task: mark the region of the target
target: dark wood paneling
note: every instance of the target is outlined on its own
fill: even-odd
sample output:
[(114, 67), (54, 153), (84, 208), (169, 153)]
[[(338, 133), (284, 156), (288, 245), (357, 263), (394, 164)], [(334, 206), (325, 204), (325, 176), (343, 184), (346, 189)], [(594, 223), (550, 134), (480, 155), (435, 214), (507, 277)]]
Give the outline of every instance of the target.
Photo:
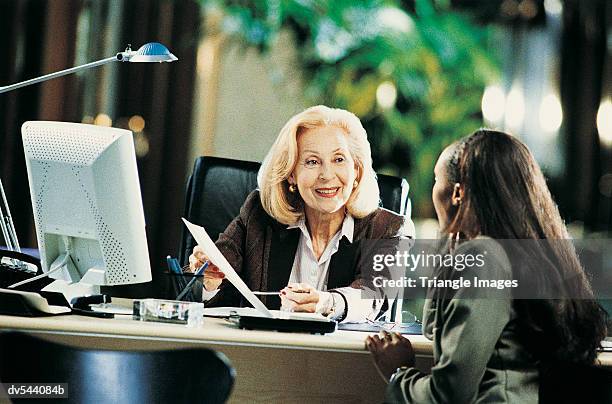
[(199, 37), (200, 7), (196, 1), (158, 1), (138, 0), (131, 2), (125, 12), (124, 37), (126, 43), (131, 43), (135, 49), (144, 43), (154, 41), (163, 43), (179, 58), (179, 62), (151, 65), (130, 65), (120, 73), (121, 88), (127, 89), (119, 102), (118, 115), (128, 117), (137, 114), (144, 117), (146, 124), (145, 131), (150, 147), (149, 153), (138, 161), (153, 275), (153, 285), (114, 287), (113, 294), (129, 296), (153, 293), (159, 296), (166, 290), (164, 271), (166, 254), (177, 255), (182, 225), (180, 219), (183, 207), (185, 162), (190, 134), (197, 46)]
[[(180, 236), (184, 186), (185, 158), (189, 141), (197, 43), (199, 38), (200, 6), (196, 0), (175, 1), (169, 0), (135, 0), (123, 2), (122, 21), (102, 22), (98, 25), (118, 30), (123, 44), (131, 43), (134, 49), (147, 42), (158, 41), (169, 47), (179, 58), (179, 62), (167, 64), (121, 64), (118, 76), (120, 90), (117, 96), (115, 121), (138, 114), (144, 117), (146, 123), (145, 132), (150, 143), (149, 153), (138, 161), (154, 279), (156, 283), (160, 283), (165, 255), (177, 253)], [(0, 2), (0, 45), (7, 56), (0, 67), (0, 85), (9, 84), (73, 66), (75, 62), (76, 42), (79, 12), (95, 3), (79, 0), (16, 0)], [(0, 175), (3, 179), (20, 239), (24, 245), (36, 245), (26, 171), (19, 128), (24, 121), (42, 119), (79, 122), (82, 118), (83, 97), (77, 76), (72, 75), (0, 95)], [(165, 290), (155, 284), (113, 288), (113, 293), (129, 296), (156, 296), (158, 290)], [(95, 37), (86, 45), (90, 47), (100, 46)], [(104, 92), (105, 88), (98, 88), (97, 95)]]
[(561, 96), (564, 114), (563, 132), (566, 140), (567, 169), (560, 194), (562, 207), (570, 221), (577, 220), (583, 221), (590, 230), (601, 230), (604, 224), (599, 222), (597, 205), (600, 201), (598, 187), (599, 178), (602, 174), (600, 144), (596, 124), (596, 116), (602, 93), (603, 65), (606, 49), (606, 7), (610, 7), (608, 0), (566, 0), (564, 3), (561, 60)]

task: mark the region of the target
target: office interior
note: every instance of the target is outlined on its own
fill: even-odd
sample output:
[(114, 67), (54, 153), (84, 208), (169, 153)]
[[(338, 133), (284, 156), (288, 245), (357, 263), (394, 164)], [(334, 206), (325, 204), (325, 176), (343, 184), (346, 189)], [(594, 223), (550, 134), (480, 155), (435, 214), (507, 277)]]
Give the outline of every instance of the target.
[[(103, 0), (99, 1), (9, 0), (0, 2), (0, 39), (5, 55), (0, 64), (0, 82), (2, 86), (112, 56), (130, 46), (134, 49), (152, 40), (166, 45), (180, 60), (165, 64), (110, 64), (0, 94), (0, 174), (20, 245), (36, 254), (37, 245), (20, 126), (31, 120), (74, 122), (128, 129), (133, 133), (145, 218), (152, 282), (103, 288), (103, 292), (118, 298), (171, 298), (166, 256), (179, 256), (187, 181), (197, 157), (206, 155), (261, 163), (286, 119), (312, 105), (323, 104), (354, 111), (368, 131), (376, 172), (405, 178), (410, 185), (411, 212), (419, 238), (436, 238), (437, 224), (431, 198), (433, 165), (444, 146), (482, 126), (501, 129), (516, 135), (530, 147), (545, 173), (548, 184), (573, 237), (609, 240), (612, 227), (612, 4), (605, 0), (410, 0), (346, 2), (324, 2), (329, 12), (309, 14), (309, 2), (206, 0)], [(229, 398), (232, 402), (286, 400), (288, 392), (273, 386), (280, 380), (288, 386), (289, 359), (294, 353), (305, 365), (322, 361), (331, 365), (320, 375), (307, 374), (307, 379), (318, 384), (324, 376), (336, 390), (325, 388), (313, 392), (309, 402), (381, 402), (384, 390), (358, 337), (351, 335), (323, 340), (323, 336), (225, 331), (216, 318), (200, 333), (190, 329), (169, 329), (152, 323), (111, 326), (73, 318), (60, 325), (47, 318), (30, 323), (17, 317), (4, 321), (1, 327), (42, 331), (50, 340), (113, 349), (171, 349), (202, 346), (217, 348), (241, 365), (237, 377), (238, 395)], [(423, 337), (413, 335), (420, 368), (431, 366), (431, 347)], [(362, 397), (343, 386), (342, 374), (351, 369), (362, 383)], [(256, 364), (267, 356), (278, 368), (260, 375)], [(406, 301), (403, 306), (420, 317), (421, 301)], [(602, 299), (601, 303), (612, 315), (612, 300)], [(603, 278), (612, 283), (612, 271)], [(295, 394), (309, 394), (296, 388)]]

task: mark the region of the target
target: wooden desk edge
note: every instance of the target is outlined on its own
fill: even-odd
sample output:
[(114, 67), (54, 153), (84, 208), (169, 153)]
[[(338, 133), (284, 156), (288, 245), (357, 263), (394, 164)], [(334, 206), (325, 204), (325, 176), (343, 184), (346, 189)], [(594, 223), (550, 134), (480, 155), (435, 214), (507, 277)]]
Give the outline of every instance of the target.
[[(261, 346), (295, 349), (312, 349), (324, 351), (342, 351), (369, 354), (365, 347), (365, 338), (369, 333), (353, 331), (337, 331), (333, 334), (319, 335), (249, 330), (241, 330), (221, 319), (207, 318), (202, 328), (189, 328), (181, 325), (152, 322), (141, 322), (133, 320), (128, 316), (112, 319), (101, 319), (72, 315), (67, 316), (41, 317), (24, 317), (0, 316), (0, 329), (40, 333), (63, 333), (117, 337), (147, 338), (212, 344), (227, 344)], [(430, 341), (419, 335), (409, 336), (417, 354), (431, 356), (432, 350)]]
[[(266, 331), (246, 331), (224, 326), (224, 320), (207, 318), (203, 328), (189, 328), (175, 324), (147, 322), (137, 322), (128, 316), (115, 319), (99, 319), (74, 315), (45, 317), (21, 317), (0, 315), (0, 330), (10, 330), (45, 333), (66, 333), (115, 337), (130, 337), (193, 342), (208, 344), (228, 344), (262, 346), (293, 349), (312, 349), (326, 351), (342, 351), (368, 354), (365, 348), (365, 337), (371, 333), (352, 331), (338, 331), (327, 336), (272, 332)], [(432, 356), (432, 342), (421, 335), (408, 335), (416, 354), (420, 356)], [(600, 352), (595, 366), (612, 368), (612, 352)], [(205, 327), (209, 322), (216, 326)]]

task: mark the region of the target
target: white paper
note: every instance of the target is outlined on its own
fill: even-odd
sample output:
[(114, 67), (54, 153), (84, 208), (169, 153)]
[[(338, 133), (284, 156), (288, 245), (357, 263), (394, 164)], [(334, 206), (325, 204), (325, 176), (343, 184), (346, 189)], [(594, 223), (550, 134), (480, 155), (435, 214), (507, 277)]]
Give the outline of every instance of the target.
[(266, 317), (274, 318), (273, 314), (266, 307), (253, 293), (231, 266), (223, 255), (216, 246), (203, 227), (194, 224), (183, 218), (182, 219), (196, 241), (203, 249), (210, 260), (213, 263), (225, 274), (225, 276), (252, 305), (261, 313)]

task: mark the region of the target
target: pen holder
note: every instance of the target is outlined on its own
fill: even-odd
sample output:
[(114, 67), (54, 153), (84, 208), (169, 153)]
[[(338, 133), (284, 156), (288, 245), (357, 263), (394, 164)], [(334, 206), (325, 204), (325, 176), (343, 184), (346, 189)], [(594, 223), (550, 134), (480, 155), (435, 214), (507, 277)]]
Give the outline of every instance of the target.
[(188, 292), (184, 296), (180, 301), (185, 301), (202, 302), (202, 275), (196, 276), (191, 273), (175, 274), (177, 273), (164, 272), (164, 273), (168, 280), (168, 297), (171, 299), (175, 299), (195, 277), (196, 279), (189, 288)]

